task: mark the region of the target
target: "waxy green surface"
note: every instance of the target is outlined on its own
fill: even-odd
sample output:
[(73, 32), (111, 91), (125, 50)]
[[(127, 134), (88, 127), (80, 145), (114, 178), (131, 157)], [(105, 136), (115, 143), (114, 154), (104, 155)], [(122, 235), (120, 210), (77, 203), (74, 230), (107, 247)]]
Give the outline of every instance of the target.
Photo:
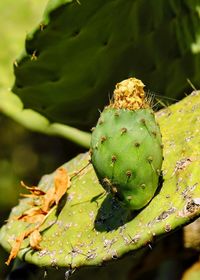
[(97, 175), (101, 183), (107, 190), (112, 192), (112, 189), (117, 189), (117, 195), (120, 195), (122, 202), (124, 202), (130, 210), (136, 210), (145, 206), (152, 198), (158, 186), (158, 180), (161, 173), (162, 157), (162, 141), (159, 127), (155, 120), (154, 112), (150, 109), (141, 109), (133, 111), (125, 109), (112, 109), (108, 107), (101, 114), (98, 122), (92, 133), (91, 142), (91, 160)]
[(151, 0), (147, 1), (139, 0), (109, 0), (105, 1), (99, 0), (51, 0), (43, 18), (35, 30), (27, 35), (24, 53), (15, 63), (14, 71), (16, 78), (13, 90), (16, 95), (20, 97), (25, 107), (39, 112), (51, 122), (56, 122), (85, 129), (94, 125), (98, 117), (97, 108), (102, 109), (108, 101), (108, 95), (112, 90), (117, 82), (131, 76), (138, 77), (152, 90), (160, 94), (177, 98), (190, 88), (187, 79), (191, 80), (196, 87), (200, 86), (199, 80), (200, 62), (199, 28), (200, 24), (199, 1), (179, 1)]
[[(158, 112), (156, 117), (161, 129), (164, 148), (164, 160), (162, 168), (164, 179), (162, 187), (149, 204), (142, 210), (138, 212), (126, 223), (126, 218), (128, 214), (111, 196), (104, 195), (104, 190), (99, 183), (91, 164), (86, 167), (80, 174), (72, 179), (72, 184), (66, 196), (55, 211), (50, 214), (41, 231), (43, 239), (41, 243), (42, 251), (35, 251), (30, 248), (28, 240), (24, 240), (18, 257), (39, 266), (76, 267), (99, 265), (103, 263), (122, 256), (146, 246), (155, 240), (186, 224), (200, 216), (200, 181), (199, 177), (200, 167), (199, 133), (200, 121), (200, 92), (194, 92), (180, 102)], [(13, 241), (15, 237), (30, 226), (26, 222), (10, 221), (0, 230), (0, 242), (5, 249), (10, 251), (11, 247), (9, 242)], [(78, 171), (88, 164), (89, 157), (87, 153), (79, 156), (63, 166), (70, 172)], [(21, 214), (24, 210), (29, 208), (29, 199), (21, 199), (19, 205), (12, 210), (11, 217)], [(39, 185), (42, 189), (46, 190), (52, 186), (55, 173), (43, 177)]]

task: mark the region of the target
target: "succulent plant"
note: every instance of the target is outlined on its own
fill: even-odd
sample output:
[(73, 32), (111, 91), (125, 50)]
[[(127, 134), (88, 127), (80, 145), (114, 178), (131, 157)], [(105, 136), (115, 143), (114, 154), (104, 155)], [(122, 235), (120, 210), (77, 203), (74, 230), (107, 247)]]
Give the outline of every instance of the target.
[(159, 127), (155, 120), (155, 116), (150, 103), (145, 95), (143, 88), (144, 84), (139, 80), (135, 78), (130, 78), (117, 84), (114, 94), (114, 101), (104, 109), (100, 116), (97, 126), (93, 129), (91, 141), (91, 160), (98, 177), (102, 185), (110, 192), (112, 192), (123, 200), (131, 210), (139, 209), (146, 205), (153, 196), (158, 186), (158, 180), (161, 172), (162, 158), (162, 148), (161, 135)]
[[(112, 195), (106, 195), (96, 176), (92, 165), (88, 164), (89, 158), (88, 153), (80, 155), (63, 166), (71, 173), (77, 174), (71, 178), (71, 186), (66, 195), (58, 206), (54, 208), (41, 228), (42, 241), (40, 250), (34, 250), (30, 247), (28, 238), (23, 241), (18, 257), (26, 261), (42, 267), (49, 266), (73, 269), (88, 266), (100, 265), (111, 260), (120, 258), (126, 254), (143, 248), (180, 227), (189, 223), (200, 215), (199, 162), (200, 157), (199, 144), (199, 134), (200, 92), (196, 91), (179, 102), (158, 112), (156, 117), (161, 129), (164, 148), (164, 158), (162, 169), (164, 180), (161, 187), (148, 205), (143, 209), (127, 220), (129, 213)], [(33, 198), (25, 198), (13, 209), (7, 224), (3, 226), (0, 232), (0, 242), (5, 249), (9, 251), (17, 235), (33, 226), (27, 222), (16, 220), (11, 218), (22, 214), (25, 210), (29, 209)], [(55, 173), (43, 177), (38, 186), (45, 191), (52, 189)]]
[[(97, 121), (97, 107), (102, 109), (107, 101), (109, 92), (117, 81), (132, 76), (138, 76), (156, 92), (177, 98), (188, 89), (187, 78), (198, 88), (200, 63), (199, 28), (200, 24), (199, 1), (137, 1), (109, 0), (104, 2), (97, 0), (50, 0), (42, 21), (34, 31), (28, 34), (23, 54), (13, 63), (16, 79), (11, 93), (8, 88), (12, 78), (10, 73), (3, 75), (0, 81), (0, 110), (28, 128), (52, 135), (61, 135), (88, 148), (91, 135), (75, 128), (87, 129)], [(111, 194), (106, 193), (99, 183), (88, 154), (80, 155), (63, 166), (72, 174), (71, 186), (60, 203), (54, 207), (41, 227), (41, 247), (33, 249), (28, 235), (21, 244), (18, 258), (42, 267), (57, 267), (66, 269), (66, 278), (79, 267), (100, 265), (118, 259), (129, 253), (134, 256), (155, 241), (200, 216), (199, 163), (199, 131), (200, 93), (196, 91), (182, 101), (160, 111), (155, 115), (162, 132), (164, 160), (162, 168), (163, 179), (150, 203), (143, 209), (130, 214), (130, 210)], [(9, 252), (20, 233), (32, 229), (35, 225), (15, 218), (29, 210), (34, 201), (33, 197), (21, 200), (13, 210), (8, 221), (0, 231), (0, 243)], [(51, 191), (54, 185), (55, 173), (43, 177), (39, 185), (41, 192)], [(139, 201), (139, 207), (131, 204), (132, 209), (141, 208), (148, 200), (144, 203)], [(131, 265), (128, 261), (121, 260), (122, 266)], [(102, 113), (111, 117), (112, 112), (108, 110)], [(113, 271), (121, 276), (120, 269)], [(159, 179), (156, 174), (155, 183)], [(151, 197), (157, 185), (155, 184)], [(148, 19), (145, 24), (143, 19)], [(103, 278), (98, 274), (99, 279)]]
[(97, 121), (97, 108), (102, 109), (107, 102), (109, 93), (117, 82), (131, 76), (138, 76), (148, 85), (150, 90), (173, 97), (178, 97), (190, 87), (187, 81), (188, 77), (197, 88), (199, 84), (199, 42), (198, 44), (200, 22), (198, 10), (198, 1), (178, 1), (151, 0), (147, 2), (127, 0), (108, 1), (92, 0), (75, 1), (69, 0), (51, 0), (42, 20), (39, 26), (27, 36), (25, 52), (17, 60), (14, 68), (16, 79), (13, 89), (14, 93), (20, 97), (25, 107), (39, 112), (51, 122), (57, 122), (85, 129), (90, 128)]
[[(138, 76), (152, 89), (159, 94), (177, 98), (189, 89), (188, 77), (197, 88), (199, 84), (199, 30), (200, 22), (198, 1), (172, 1), (168, 2), (161, 0), (156, 1), (151, 0), (144, 4), (139, 0), (135, 1), (127, 0), (125, 5), (123, 0), (112, 1), (86, 0), (81, 1), (71, 0), (50, 0), (43, 18), (38, 27), (26, 36), (25, 49), (22, 54), (17, 60), (13, 57), (16, 80), (12, 91), (8, 90), (12, 82), (10, 71), (4, 71), (2, 76), (6, 81), (0, 81), (2, 88), (0, 88), (0, 111), (29, 129), (52, 135), (59, 135), (88, 148), (90, 142), (88, 133), (76, 129), (88, 129), (95, 124), (98, 117), (97, 108), (102, 109), (107, 102), (109, 93), (113, 88), (116, 82), (131, 76)], [(144, 25), (144, 18), (148, 19)]]

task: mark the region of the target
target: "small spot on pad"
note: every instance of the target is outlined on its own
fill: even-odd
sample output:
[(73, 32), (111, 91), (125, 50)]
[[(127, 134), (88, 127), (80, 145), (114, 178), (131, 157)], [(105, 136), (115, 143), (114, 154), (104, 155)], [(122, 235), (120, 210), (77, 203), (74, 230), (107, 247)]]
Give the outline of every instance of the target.
[(127, 133), (127, 127), (126, 129), (125, 127), (121, 129), (121, 135)]
[(126, 175), (129, 179), (132, 175), (132, 171), (130, 170), (129, 170), (127, 172), (126, 170)]
[(113, 163), (116, 162), (117, 159), (115, 155), (112, 156), (112, 161)]
[(101, 139), (101, 143), (104, 143), (107, 139), (107, 137), (106, 136), (102, 136)]

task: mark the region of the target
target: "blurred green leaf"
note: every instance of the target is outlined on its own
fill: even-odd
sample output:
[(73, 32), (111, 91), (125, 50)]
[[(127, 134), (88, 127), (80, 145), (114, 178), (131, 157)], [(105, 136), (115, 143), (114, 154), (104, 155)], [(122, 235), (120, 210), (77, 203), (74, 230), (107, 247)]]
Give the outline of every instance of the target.
[(0, 31), (1, 35), (0, 46), (0, 74), (0, 91), (6, 90), (12, 86), (14, 76), (13, 75), (13, 64), (16, 58), (19, 54), (24, 48), (24, 39), (28, 32), (32, 29), (34, 25), (39, 23), (39, 20), (43, 14), (44, 8), (48, 0), (19, 0), (15, 1), (11, 0), (0, 0), (0, 9), (1, 13), (0, 22)]

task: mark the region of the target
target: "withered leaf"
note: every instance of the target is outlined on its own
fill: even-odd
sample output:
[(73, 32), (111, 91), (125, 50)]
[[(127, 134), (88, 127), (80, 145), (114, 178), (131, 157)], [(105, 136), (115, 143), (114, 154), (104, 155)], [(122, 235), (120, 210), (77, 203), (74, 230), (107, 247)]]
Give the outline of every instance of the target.
[(52, 205), (56, 204), (57, 205), (62, 197), (70, 186), (70, 178), (66, 170), (67, 169), (61, 168), (58, 169), (54, 180), (54, 187), (49, 189), (44, 196), (44, 202), (43, 200), (42, 210), (45, 211), (49, 211)]
[(46, 192), (39, 189), (39, 187), (34, 186), (30, 187), (26, 186), (22, 181), (20, 184), (31, 192), (31, 194), (26, 194), (22, 196), (33, 198), (32, 207), (24, 212), (20, 216), (12, 218), (17, 220), (26, 222), (30, 224), (35, 224), (35, 226), (30, 229), (23, 232), (16, 238), (11, 250), (9, 257), (6, 263), (8, 266), (12, 259), (16, 257), (20, 249), (22, 243), (24, 239), (30, 236), (30, 244), (31, 248), (37, 250), (41, 250), (40, 243), (42, 239), (40, 232), (40, 227), (44, 222), (53, 209), (52, 207), (58, 204), (60, 200), (67, 191), (70, 186), (70, 178), (66, 170), (62, 167), (57, 170), (54, 181), (54, 186)]
[(55, 202), (55, 191), (54, 187), (52, 188), (50, 188), (43, 197), (43, 201), (41, 207), (41, 208), (44, 212), (48, 212), (51, 207)]
[(15, 219), (20, 220), (25, 222), (34, 223), (42, 222), (44, 218), (47, 213), (43, 211), (40, 207), (36, 206), (37, 207), (33, 207), (27, 210), (21, 215), (15, 218)]
[(54, 180), (55, 192), (55, 198), (56, 206), (60, 200), (70, 186), (70, 178), (67, 172), (67, 170), (61, 167), (57, 171), (57, 173)]
[[(45, 192), (41, 190), (38, 186), (34, 186), (30, 187), (26, 185), (22, 180), (21, 182), (21, 186), (25, 188), (30, 191), (33, 196), (40, 196), (45, 194)], [(20, 194), (23, 196), (27, 196), (27, 194)], [(30, 194), (29, 195), (30, 197)]]
[[(39, 226), (39, 225), (35, 227), (27, 230), (23, 232), (18, 236), (16, 238), (14, 244), (12, 244), (12, 248), (8, 259), (6, 262), (7, 265), (9, 265), (12, 259), (16, 258), (16, 256), (17, 256), (20, 249), (22, 243), (25, 238), (26, 238), (34, 232), (38, 230)], [(35, 235), (32, 239), (34, 239), (35, 237), (35, 241), (37, 238), (39, 241), (39, 237), (36, 238), (36, 233)], [(37, 245), (36, 244), (36, 241), (35, 242), (35, 244), (33, 240), (33, 244)], [(41, 238), (40, 241), (38, 242), (38, 246), (39, 246), (39, 242), (41, 241)]]
[(14, 245), (13, 243), (12, 247), (8, 260), (6, 262), (7, 265), (9, 265), (12, 259), (16, 258), (17, 255), (20, 249), (22, 243), (25, 237), (26, 233), (24, 232), (20, 234), (15, 240)]
[(31, 248), (37, 250), (41, 250), (40, 242), (42, 241), (42, 237), (38, 229), (35, 229), (30, 235), (30, 244)]

